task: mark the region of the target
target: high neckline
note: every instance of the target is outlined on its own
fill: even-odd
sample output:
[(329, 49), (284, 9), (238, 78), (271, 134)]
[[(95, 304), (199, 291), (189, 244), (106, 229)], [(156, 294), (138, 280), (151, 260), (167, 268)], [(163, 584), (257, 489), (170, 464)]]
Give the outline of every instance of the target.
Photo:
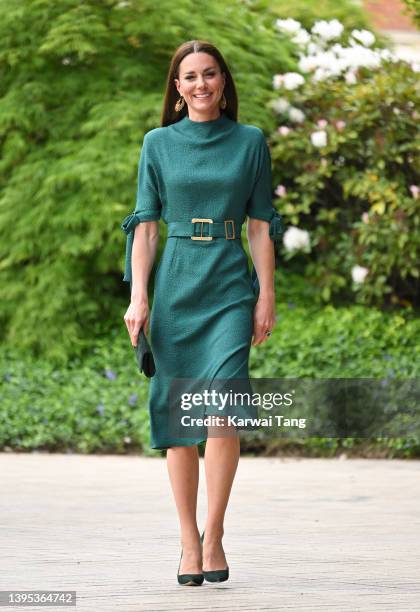
[(197, 121), (191, 120), (187, 114), (179, 121), (172, 125), (178, 127), (185, 133), (201, 137), (212, 137), (225, 132), (224, 128), (228, 126), (231, 122), (231, 121), (223, 111), (217, 118), (203, 121)]
[(193, 126), (198, 125), (198, 126), (202, 125), (206, 125), (207, 126), (211, 124), (216, 124), (221, 123), (225, 115), (222, 111), (219, 116), (215, 119), (200, 121), (191, 120), (189, 116), (185, 115), (184, 119), (187, 124), (192, 124)]

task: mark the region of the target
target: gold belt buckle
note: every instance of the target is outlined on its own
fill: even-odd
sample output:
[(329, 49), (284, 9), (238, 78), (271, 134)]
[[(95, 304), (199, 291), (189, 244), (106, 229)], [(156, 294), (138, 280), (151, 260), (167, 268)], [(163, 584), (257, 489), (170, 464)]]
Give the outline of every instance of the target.
[[(226, 220), (224, 221), (225, 229), (225, 235), (226, 239), (235, 239), (235, 231), (234, 220)], [(228, 228), (227, 224), (230, 223), (231, 223), (232, 232), (232, 236), (229, 236), (228, 233)]]
[(191, 236), (192, 241), (193, 240), (212, 240), (214, 236), (203, 236), (203, 224), (204, 222), (213, 223), (213, 219), (198, 218), (194, 218), (190, 221), (193, 223), (197, 222), (201, 222), (201, 232), (200, 236)]

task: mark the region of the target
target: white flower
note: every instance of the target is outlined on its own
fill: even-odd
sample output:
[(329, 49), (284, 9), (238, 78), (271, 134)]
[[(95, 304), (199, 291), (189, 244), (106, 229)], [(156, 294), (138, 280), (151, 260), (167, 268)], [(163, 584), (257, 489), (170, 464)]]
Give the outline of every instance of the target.
[(282, 85), (283, 79), (283, 75), (281, 75), (277, 74), (273, 76), (273, 88), (275, 89), (279, 89)]
[(420, 191), (420, 188), (416, 185), (411, 185), (410, 188), (410, 190), (414, 199), (418, 199)]
[(323, 68), (317, 68), (312, 78), (313, 82), (323, 81), (327, 79), (330, 75), (328, 71)]
[(331, 45), (329, 50), (339, 56), (346, 52), (346, 47), (342, 47), (344, 46), (340, 43), (335, 43)]
[(303, 46), (304, 46), (309, 43), (311, 39), (310, 36), (306, 30), (302, 29), (301, 29), (293, 36), (292, 41), (293, 42), (298, 45)]
[(343, 60), (344, 65), (349, 68), (353, 68), (364, 67), (373, 69), (380, 66), (382, 59), (380, 53), (357, 44), (351, 44), (353, 45), (347, 48), (343, 48), (340, 54)]
[(280, 197), (284, 197), (287, 195), (287, 191), (285, 186), (280, 184), (276, 187), (275, 194), (279, 196)]
[(279, 126), (277, 130), (279, 134), (283, 136), (287, 136), (291, 130), (290, 129), (289, 127), (285, 126)]
[(351, 33), (352, 37), (357, 41), (363, 44), (364, 46), (369, 47), (375, 42), (375, 37), (373, 33), (369, 31), (364, 29), (365, 30), (353, 30)]
[(280, 86), (284, 86), (286, 90), (291, 90), (295, 89), (301, 85), (306, 81), (303, 76), (297, 73), (291, 72), (281, 75), (275, 75), (273, 81), (273, 85), (277, 90)]
[(318, 130), (320, 131), (316, 131), (311, 134), (311, 140), (312, 144), (316, 147), (325, 147), (327, 144), (327, 133), (323, 130)]
[(369, 271), (367, 268), (359, 266), (360, 265), (356, 265), (352, 268), (351, 272), (352, 278), (354, 283), (359, 284), (363, 283)]
[(292, 252), (290, 251), (304, 250), (309, 248), (310, 244), (310, 239), (309, 234), (306, 230), (302, 230), (293, 226), (288, 228), (285, 232), (283, 236), (283, 244), (287, 251)]
[(300, 109), (293, 107), (291, 107), (289, 111), (289, 117), (292, 122), (298, 123), (302, 123), (305, 119), (305, 115)]
[[(374, 44), (374, 35), (366, 30), (354, 30), (355, 38), (350, 38), (349, 44), (346, 48), (339, 42), (330, 45), (322, 36), (331, 38), (341, 30), (342, 26), (336, 19), (329, 22), (320, 21), (315, 24), (313, 31), (318, 34), (317, 45), (312, 39), (306, 46), (306, 52), (300, 54), (298, 63), (299, 69), (302, 73), (312, 73), (312, 81), (316, 82), (344, 75), (347, 83), (352, 84), (357, 83), (357, 70), (361, 67), (372, 69), (379, 68), (384, 61), (398, 61), (397, 56), (386, 49), (373, 49), (358, 42), (359, 38), (366, 44)], [(420, 65), (415, 67), (418, 71)]]
[(322, 20), (316, 22), (312, 28), (312, 33), (317, 35), (324, 40), (328, 41), (340, 37), (344, 29), (343, 25), (336, 19), (328, 21)]
[(290, 103), (284, 98), (276, 98), (278, 99), (272, 101), (271, 103), (271, 107), (273, 108), (275, 112), (280, 113), (284, 113), (288, 111), (290, 107)]
[(314, 58), (317, 67), (323, 68), (330, 71), (334, 69), (334, 65), (337, 60), (336, 54), (329, 50), (330, 51), (324, 51), (317, 54)]
[(345, 75), (345, 80), (348, 84), (352, 85), (357, 83), (357, 78), (356, 74), (353, 70), (349, 70)]
[(366, 212), (364, 212), (361, 217), (361, 218), (363, 222), (363, 223), (368, 224), (369, 222), (369, 214)]
[(286, 73), (284, 76), (284, 87), (288, 90), (293, 90), (300, 86), (304, 84), (305, 80), (303, 76), (297, 73), (289, 72), (291, 73)]
[(310, 56), (301, 56), (301, 57), (298, 64), (299, 69), (303, 72), (310, 72), (314, 71), (317, 67), (317, 56), (313, 55), (308, 55)]
[(297, 21), (291, 18), (287, 19), (277, 19), (275, 23), (278, 30), (281, 31), (292, 34), (301, 31), (301, 24)]
[(376, 52), (380, 55), (380, 56), (382, 60), (387, 61), (396, 61), (397, 58), (396, 57), (389, 49), (381, 49)]
[(312, 41), (308, 44), (307, 49), (308, 54), (312, 55), (316, 55), (317, 53), (321, 52), (321, 50), (320, 46), (313, 41)]

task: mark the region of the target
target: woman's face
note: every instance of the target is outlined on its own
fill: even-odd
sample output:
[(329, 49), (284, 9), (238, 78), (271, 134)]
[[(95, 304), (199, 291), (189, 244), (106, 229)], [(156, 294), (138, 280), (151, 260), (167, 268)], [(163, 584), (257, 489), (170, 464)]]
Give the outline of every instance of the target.
[(219, 102), (222, 96), (225, 83), (225, 75), (221, 71), (217, 61), (213, 56), (204, 52), (189, 53), (181, 62), (179, 66), (179, 79), (174, 79), (179, 94), (184, 97), (185, 101), (188, 106), (188, 112), (189, 116), (208, 116), (215, 112), (219, 115)]

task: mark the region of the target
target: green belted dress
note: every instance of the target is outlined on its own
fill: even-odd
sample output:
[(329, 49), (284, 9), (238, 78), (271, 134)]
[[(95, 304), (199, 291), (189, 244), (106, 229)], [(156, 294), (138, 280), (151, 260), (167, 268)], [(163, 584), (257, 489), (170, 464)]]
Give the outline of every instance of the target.
[[(274, 241), (282, 234), (281, 218), (272, 205), (271, 158), (263, 132), (258, 127), (233, 121), (222, 111), (219, 118), (200, 122), (191, 120), (187, 115), (176, 123), (148, 131), (143, 140), (138, 169), (136, 210), (124, 219), (121, 227), (127, 235), (124, 280), (131, 283), (131, 254), (135, 227), (138, 223), (162, 219), (168, 226), (167, 240), (156, 270), (153, 304), (150, 313), (150, 341), (157, 370), (149, 386), (150, 446), (154, 449), (166, 449), (173, 446), (189, 446), (208, 439), (203, 429), (193, 430), (194, 436), (183, 433), (180, 437), (170, 424), (171, 399), (171, 380), (176, 379), (249, 379), (248, 363), (253, 331), (253, 312), (259, 293), (258, 279), (254, 268), (249, 272), (247, 255), (241, 242), (241, 226), (246, 216), (267, 221), (267, 230)], [(193, 218), (213, 220), (193, 222)]]

